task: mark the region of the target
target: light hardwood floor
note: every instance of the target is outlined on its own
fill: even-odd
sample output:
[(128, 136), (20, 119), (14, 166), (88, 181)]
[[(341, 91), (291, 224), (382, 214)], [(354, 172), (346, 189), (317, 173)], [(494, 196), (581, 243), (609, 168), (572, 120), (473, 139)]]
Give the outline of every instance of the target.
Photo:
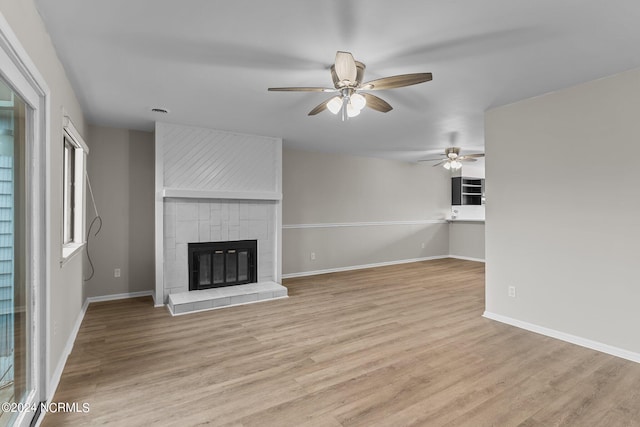
[(484, 264), (449, 259), (285, 280), (291, 298), (171, 318), (165, 309), (154, 309), (150, 297), (90, 304), (54, 400), (91, 404), (88, 414), (48, 414), (42, 426), (191, 426), (195, 425), (266, 426), (557, 426), (640, 426), (640, 365), (625, 360), (504, 325), (481, 317), (484, 307)]

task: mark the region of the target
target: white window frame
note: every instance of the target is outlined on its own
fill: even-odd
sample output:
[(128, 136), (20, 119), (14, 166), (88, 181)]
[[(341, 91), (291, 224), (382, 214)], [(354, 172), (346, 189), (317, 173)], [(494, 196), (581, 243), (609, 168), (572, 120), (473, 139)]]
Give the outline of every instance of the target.
[[(62, 258), (61, 263), (66, 262), (84, 246), (85, 242), (86, 208), (85, 199), (86, 194), (85, 187), (86, 155), (88, 155), (89, 149), (86, 143), (71, 121), (69, 117), (65, 115), (63, 123), (64, 134), (62, 143), (65, 144), (67, 140), (74, 148), (73, 155), (74, 170), (73, 179), (73, 203), (69, 212), (66, 201), (66, 197), (63, 196), (63, 202), (62, 253)], [(66, 175), (66, 156), (63, 155), (63, 195), (69, 187), (66, 180), (70, 178)], [(67, 219), (72, 215), (73, 230), (67, 230)], [(70, 240), (66, 238), (69, 235), (73, 236)]]
[[(50, 186), (47, 181), (50, 171), (49, 131), (50, 115), (50, 91), (46, 83), (1, 12), (0, 13), (0, 73), (13, 90), (23, 98), (29, 107), (28, 115), (30, 123), (27, 130), (28, 142), (25, 152), (27, 160), (27, 206), (26, 221), (28, 230), (26, 240), (28, 255), (27, 264), (28, 302), (31, 307), (28, 339), (32, 357), (27, 362), (29, 367), (28, 386), (32, 391), (24, 398), (24, 402), (30, 405), (34, 405), (43, 400), (49, 401), (53, 396), (50, 378), (50, 327), (49, 322), (50, 284), (50, 255), (49, 246), (50, 238), (48, 232), (51, 228), (50, 197)], [(13, 426), (20, 427), (31, 425), (34, 412), (24, 411), (17, 415)]]

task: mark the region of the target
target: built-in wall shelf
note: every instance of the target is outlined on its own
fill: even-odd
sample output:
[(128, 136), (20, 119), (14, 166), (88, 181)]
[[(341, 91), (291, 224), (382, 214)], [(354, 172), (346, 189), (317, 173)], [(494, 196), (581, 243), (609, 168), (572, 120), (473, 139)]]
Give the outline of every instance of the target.
[(454, 206), (467, 205), (483, 205), (484, 187), (484, 179), (480, 178), (464, 177), (452, 177), (452, 187), (451, 185), (452, 200), (451, 204)]

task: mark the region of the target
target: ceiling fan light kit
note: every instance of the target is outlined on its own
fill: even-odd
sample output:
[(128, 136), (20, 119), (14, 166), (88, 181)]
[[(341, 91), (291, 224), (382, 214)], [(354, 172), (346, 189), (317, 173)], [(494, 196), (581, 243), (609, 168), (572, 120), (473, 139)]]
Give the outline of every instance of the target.
[(462, 168), (462, 164), (460, 161), (454, 160), (449, 160), (443, 164), (443, 167), (448, 170), (454, 171), (458, 170)]
[(360, 114), (360, 110), (356, 108), (349, 102), (348, 101), (346, 108), (347, 117), (349, 117), (349, 118), (358, 116)]
[(341, 110), (343, 103), (342, 98), (339, 96), (335, 96), (328, 101), (327, 102), (327, 108), (331, 113), (336, 114)]
[(324, 101), (309, 112), (308, 115), (315, 115), (327, 109), (334, 114), (342, 113), (342, 120), (357, 116), (366, 107), (385, 113), (393, 109), (390, 104), (378, 97), (367, 92), (359, 92), (398, 88), (418, 84), (432, 80), (432, 73), (418, 73), (392, 76), (374, 80), (363, 84), (362, 80), (366, 66), (361, 62), (355, 60), (350, 52), (337, 51), (335, 62), (330, 69), (334, 88), (314, 87), (290, 87), (268, 88), (269, 91), (339, 92), (340, 94)]

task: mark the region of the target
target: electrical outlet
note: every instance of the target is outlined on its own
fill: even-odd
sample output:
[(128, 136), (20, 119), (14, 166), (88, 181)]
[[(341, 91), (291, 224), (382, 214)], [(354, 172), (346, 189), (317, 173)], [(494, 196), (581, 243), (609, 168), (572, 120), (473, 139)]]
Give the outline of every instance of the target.
[(508, 289), (508, 296), (514, 298), (516, 297), (516, 287), (514, 286), (509, 286)]
[(57, 336), (58, 332), (58, 323), (59, 322), (55, 321), (53, 323), (53, 335), (56, 336)]
[(423, 250), (426, 246), (427, 245), (423, 242), (421, 245), (421, 247)]
[(114, 271), (114, 277), (117, 278), (121, 277), (121, 270), (120, 268), (116, 268)]
[(310, 258), (311, 260), (315, 260), (316, 259), (316, 255), (315, 252), (311, 252), (310, 254)]

